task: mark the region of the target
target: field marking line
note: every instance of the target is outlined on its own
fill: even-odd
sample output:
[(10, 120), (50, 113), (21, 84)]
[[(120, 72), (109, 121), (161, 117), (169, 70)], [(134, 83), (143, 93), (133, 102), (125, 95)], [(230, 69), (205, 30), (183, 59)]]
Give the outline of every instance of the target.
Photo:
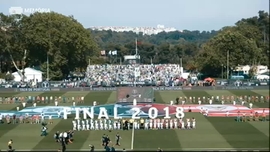
[(182, 148), (182, 150), (269, 150), (269, 147), (265, 148)]
[[(256, 151), (265, 150), (269, 150), (269, 148), (179, 148), (181, 149), (177, 148), (172, 148), (168, 149), (165, 149), (165, 151), (174, 150), (189, 150), (193, 151), (192, 150), (196, 151), (201, 150), (214, 150), (223, 151), (227, 150), (234, 151), (240, 150), (245, 151), (251, 151), (249, 150)], [(58, 149), (39, 149), (35, 150), (31, 149), (15, 149), (15, 151), (55, 151)], [(89, 151), (90, 149), (90, 148), (88, 149), (67, 149), (67, 151)], [(138, 151), (145, 150), (143, 151), (148, 150), (156, 150), (154, 149), (147, 148), (145, 149), (135, 149)], [(104, 151), (104, 149), (94, 149), (97, 151)], [(126, 151), (133, 151), (133, 149), (126, 149)], [(123, 150), (121, 149), (116, 149), (116, 151)], [(6, 150), (2, 149), (0, 150), (4, 151)]]
[[(48, 151), (56, 151), (59, 149), (39, 149), (35, 150), (31, 149), (15, 149), (15, 151), (45, 151), (43, 152)], [(68, 149), (65, 151), (90, 151), (90, 147), (89, 149)], [(95, 149), (95, 151), (104, 151), (104, 149)], [(123, 149), (116, 149), (116, 151), (120, 151)], [(6, 151), (6, 149), (0, 149), (2, 151)], [(126, 149), (127, 151), (131, 151), (131, 149)]]
[(134, 146), (134, 133), (135, 135), (134, 131), (135, 133), (134, 124), (133, 122), (132, 132), (131, 143), (131, 150), (133, 150)]

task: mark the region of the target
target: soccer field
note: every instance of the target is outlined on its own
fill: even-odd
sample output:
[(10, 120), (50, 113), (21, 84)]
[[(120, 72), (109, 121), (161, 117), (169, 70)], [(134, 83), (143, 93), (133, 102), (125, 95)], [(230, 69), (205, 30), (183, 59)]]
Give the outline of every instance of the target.
[[(199, 113), (184, 113), (187, 118), (196, 117), (196, 129), (186, 130), (175, 129), (153, 130), (138, 130), (118, 131), (114, 130), (110, 132), (105, 130), (101, 131), (76, 131), (74, 137), (74, 142), (66, 147), (68, 150), (79, 151), (89, 150), (89, 144), (94, 145), (96, 149), (102, 150), (101, 141), (102, 134), (108, 134), (113, 141), (117, 131), (122, 136), (121, 146), (115, 147), (116, 149), (139, 150), (155, 150), (159, 147), (165, 150), (269, 150), (269, 121), (264, 122), (260, 121), (236, 122), (234, 117), (206, 117)], [(54, 141), (53, 134), (57, 131), (63, 131), (72, 129), (72, 119), (63, 120), (55, 119), (53, 124), (48, 124), (49, 131), (49, 135), (45, 137), (40, 136), (41, 125), (35, 124), (0, 124), (0, 150), (7, 150), (7, 143), (9, 139), (13, 139), (14, 143), (14, 148), (18, 150), (34, 150), (39, 151), (43, 150), (47, 151), (52, 150), (59, 149), (60, 145)], [(180, 96), (192, 97), (227, 96), (269, 96), (269, 90), (219, 90), (202, 91), (154, 91), (155, 103), (168, 104), (172, 100)], [(79, 105), (92, 105), (93, 101), (98, 101), (99, 104), (115, 104), (118, 94), (114, 91), (107, 91), (93, 92), (81, 91), (79, 92), (69, 91), (67, 92), (8, 92), (0, 93), (0, 97), (23, 96), (63, 96), (67, 97), (78, 96), (84, 96), (85, 102)], [(17, 106), (23, 107), (14, 103), (12, 104), (0, 104), (0, 110), (16, 110)], [(253, 108), (269, 108), (269, 102), (263, 101), (253, 102)], [(53, 106), (55, 103), (38, 103), (38, 106)], [(72, 103), (61, 103), (58, 105), (71, 106)]]

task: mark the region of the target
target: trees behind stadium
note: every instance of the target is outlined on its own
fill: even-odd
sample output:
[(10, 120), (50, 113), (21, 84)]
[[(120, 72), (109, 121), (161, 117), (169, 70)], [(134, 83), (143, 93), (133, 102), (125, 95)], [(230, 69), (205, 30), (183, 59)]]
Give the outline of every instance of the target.
[[(157, 64), (175, 63), (179, 64), (181, 58), (186, 69), (205, 73), (209, 73), (213, 76), (220, 76), (222, 70), (227, 64), (227, 54), (230, 53), (229, 66), (231, 67), (248, 64), (250, 65), (259, 64), (269, 65), (269, 13), (260, 10), (257, 16), (238, 21), (235, 26), (225, 27), (218, 31), (191, 31), (185, 30), (181, 32), (176, 31), (167, 33), (163, 32), (156, 35), (142, 35), (142, 33), (136, 34), (132, 32), (94, 31), (85, 28), (71, 16), (66, 16), (56, 13), (36, 13), (29, 16), (15, 15), (7, 16), (0, 13), (0, 52), (1, 72), (16, 71), (16, 68), (21, 69), (24, 67), (40, 67), (46, 77), (47, 60), (49, 61), (50, 75), (50, 80), (59, 80), (68, 75), (70, 71), (83, 71), (86, 67), (90, 58), (92, 64), (118, 63), (123, 56), (135, 53), (135, 38), (139, 40), (138, 47), (139, 53), (141, 56), (141, 63), (148, 64), (152, 63)], [(113, 59), (109, 56), (101, 56), (100, 50), (118, 50), (117, 59)]]
[(47, 60), (49, 63), (50, 79), (61, 79), (69, 74), (70, 71), (85, 69), (89, 56), (96, 56), (97, 47), (96, 44), (91, 37), (90, 31), (85, 29), (84, 27), (71, 16), (67, 17), (57, 13), (51, 12), (53, 13), (36, 13), (29, 16), (17, 15), (7, 16), (0, 14), (1, 21), (0, 40), (0, 49), (2, 56), (2, 64), (1, 68), (3, 73), (11, 70), (16, 71), (16, 68), (23, 69), (23, 67), (40, 67), (46, 78)]

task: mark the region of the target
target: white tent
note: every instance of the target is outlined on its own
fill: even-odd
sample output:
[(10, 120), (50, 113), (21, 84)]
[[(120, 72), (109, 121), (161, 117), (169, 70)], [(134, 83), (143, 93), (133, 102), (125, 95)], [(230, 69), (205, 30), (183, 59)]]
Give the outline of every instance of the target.
[[(42, 72), (38, 70), (36, 70), (32, 68), (28, 68), (30, 67), (24, 69), (25, 73), (26, 74), (24, 74), (26, 78), (25, 81), (36, 80), (39, 82), (42, 82)], [(15, 72), (11, 74), (14, 76), (14, 81), (18, 82), (21, 81), (21, 78), (18, 72)]]

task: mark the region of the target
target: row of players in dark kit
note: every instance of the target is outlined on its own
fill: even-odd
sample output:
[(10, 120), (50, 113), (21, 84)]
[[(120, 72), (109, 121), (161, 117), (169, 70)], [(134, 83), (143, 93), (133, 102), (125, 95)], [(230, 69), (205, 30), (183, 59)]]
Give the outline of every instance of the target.
[[(61, 132), (61, 134), (58, 130), (54, 135), (55, 141), (61, 144), (62, 149), (58, 151), (66, 152), (66, 145), (67, 145), (73, 142), (73, 139), (74, 133), (71, 129), (70, 131)], [(111, 142), (111, 140), (109, 136), (105, 134), (104, 134), (101, 139), (102, 143), (101, 143), (105, 150), (108, 151), (115, 151), (115, 148), (113, 146), (109, 146), (109, 145)], [(115, 144), (116, 146), (120, 146), (120, 141), (121, 137), (119, 133), (117, 133), (115, 137)], [(89, 145), (90, 149), (91, 152), (95, 149), (93, 145)]]
[[(113, 145), (111, 146), (108, 145), (111, 143), (110, 137), (108, 135), (104, 134), (103, 135), (101, 139), (102, 143), (101, 143), (104, 148), (106, 152), (112, 151), (116, 151)], [(116, 139), (115, 144), (116, 146), (120, 146), (120, 139), (122, 139), (119, 133), (117, 133), (115, 137), (115, 141)], [(159, 147), (157, 151), (160, 152), (164, 150), (161, 149)], [(123, 151), (126, 151), (124, 148)], [(90, 146), (92, 146), (91, 144)]]
[(58, 150), (64, 152), (66, 151), (66, 145), (67, 145), (73, 142), (73, 139), (74, 133), (71, 129), (70, 131), (66, 131), (62, 132), (57, 131), (54, 135), (54, 138), (56, 142), (60, 143), (61, 147), (62, 148)]
[[(111, 140), (109, 136), (105, 134), (103, 134), (103, 136), (101, 138), (102, 144), (101, 142), (102, 146), (104, 146), (105, 151), (115, 151), (115, 149), (113, 145), (111, 146), (108, 145), (111, 143)], [(121, 137), (118, 132), (115, 137), (115, 144), (116, 146), (120, 146), (120, 141)], [(125, 150), (124, 148), (123, 150)]]

